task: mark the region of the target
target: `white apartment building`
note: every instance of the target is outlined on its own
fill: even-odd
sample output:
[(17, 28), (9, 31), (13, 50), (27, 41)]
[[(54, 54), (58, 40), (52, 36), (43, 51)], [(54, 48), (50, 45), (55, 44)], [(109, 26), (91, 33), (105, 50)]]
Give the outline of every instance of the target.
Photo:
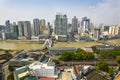
[(34, 63), (29, 66), (29, 68), (33, 70), (35, 72), (36, 76), (41, 77), (55, 77), (55, 66), (51, 65), (50, 65), (47, 63), (34, 62)]
[(118, 25), (116, 26), (111, 26), (109, 29), (109, 34), (111, 37), (120, 36), (120, 26)]

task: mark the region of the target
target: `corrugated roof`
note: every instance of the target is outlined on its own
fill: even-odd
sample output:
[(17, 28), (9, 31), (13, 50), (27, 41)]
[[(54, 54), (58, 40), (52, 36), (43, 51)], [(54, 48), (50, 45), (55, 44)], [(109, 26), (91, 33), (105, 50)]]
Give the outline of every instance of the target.
[[(14, 73), (16, 77), (16, 80), (20, 80), (19, 79), (18, 75), (25, 72), (30, 70), (29, 67), (25, 66), (17, 69), (16, 69)], [(22, 80), (36, 80), (38, 79), (34, 76), (24, 76)]]

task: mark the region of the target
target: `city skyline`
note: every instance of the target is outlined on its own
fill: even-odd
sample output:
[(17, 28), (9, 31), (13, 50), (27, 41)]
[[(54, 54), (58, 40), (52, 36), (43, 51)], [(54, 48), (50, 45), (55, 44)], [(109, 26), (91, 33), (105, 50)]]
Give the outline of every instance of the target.
[(44, 19), (48, 22), (49, 21), (53, 23), (55, 19), (55, 16), (57, 12), (62, 12), (62, 13), (67, 15), (68, 17), (68, 22), (71, 22), (72, 18), (75, 16), (80, 20), (83, 18), (81, 17), (85, 17), (85, 16), (91, 19), (94, 24), (98, 24), (102, 23), (110, 25), (113, 24), (118, 24), (120, 21), (119, 8), (120, 10), (120, 2), (119, 0), (113, 1), (115, 0), (68, 0), (70, 1), (66, 0), (1, 0), (0, 3), (0, 8), (1, 12), (0, 19), (0, 24), (2, 24), (4, 25), (6, 20), (10, 20), (11, 22), (24, 21), (28, 20), (32, 22), (34, 18)]

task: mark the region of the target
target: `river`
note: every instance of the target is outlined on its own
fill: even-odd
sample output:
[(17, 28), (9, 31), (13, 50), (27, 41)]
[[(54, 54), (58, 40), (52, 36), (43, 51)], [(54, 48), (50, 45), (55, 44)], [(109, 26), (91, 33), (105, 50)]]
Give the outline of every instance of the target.
[(19, 50), (24, 50), (22, 49), (27, 50), (34, 49), (38, 49), (42, 47), (42, 46), (43, 45), (38, 42), (34, 42), (20, 41), (4, 41), (0, 40), (0, 49), (4, 49), (8, 50), (6, 49)]
[[(13, 41), (15, 40), (11, 41), (13, 40), (8, 40), (6, 41), (0, 40), (0, 49), (4, 49), (8, 50), (6, 49), (19, 50), (24, 50), (22, 49), (27, 50), (34, 49), (38, 49), (42, 48), (42, 45), (44, 44), (41, 44), (38, 42), (22, 41)], [(94, 46), (97, 45), (102, 45), (100, 43), (94, 42), (78, 42), (80, 43), (76, 42), (68, 42), (70, 43), (63, 42), (59, 42), (55, 44), (54, 43), (54, 47), (74, 47), (79, 48), (90, 47), (94, 45)]]
[[(41, 44), (38, 42), (22, 41), (12, 40), (8, 40), (6, 41), (0, 40), (0, 49), (4, 49), (8, 50), (6, 49), (19, 50), (24, 50), (22, 49), (27, 50), (34, 49), (38, 49), (42, 48), (42, 45), (44, 44)], [(95, 42), (78, 42), (80, 43), (76, 42), (71, 42), (67, 43), (63, 42), (59, 42), (55, 44), (54, 43), (54, 47), (73, 47), (80, 48), (89, 47), (97, 45), (102, 45), (102, 44)], [(119, 44), (120, 46), (120, 39), (111, 39), (113, 40), (109, 40), (107, 41), (115, 44)]]

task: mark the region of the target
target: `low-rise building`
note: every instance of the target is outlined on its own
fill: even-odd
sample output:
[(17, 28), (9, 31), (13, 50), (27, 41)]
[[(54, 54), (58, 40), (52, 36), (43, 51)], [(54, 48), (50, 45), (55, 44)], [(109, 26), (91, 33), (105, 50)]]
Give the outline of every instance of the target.
[(74, 67), (73, 65), (74, 72), (77, 80), (81, 79), (83, 76), (93, 69), (94, 68), (90, 65), (75, 65)]
[(66, 47), (58, 48), (60, 47), (56, 48), (51, 47), (49, 50), (49, 53), (52, 54), (60, 54), (64, 52), (76, 52), (78, 50), (76, 48), (72, 47)]
[(62, 72), (62, 80), (72, 80), (72, 76), (71, 72)]
[(89, 52), (93, 52), (93, 51), (91, 47), (86, 47), (85, 46), (84, 51)]
[(30, 69), (28, 66), (22, 66), (24, 67), (17, 68), (14, 72), (14, 79), (17, 80), (38, 80), (38, 79), (33, 71), (31, 70)]
[(32, 63), (29, 67), (31, 69), (35, 72), (36, 76), (41, 77), (46, 77), (57, 78), (59, 76), (56, 75), (56, 71), (55, 64), (53, 63), (45, 63), (36, 62)]
[(15, 67), (19, 67), (31, 64), (32, 63), (35, 61), (39, 61), (41, 57), (43, 54), (38, 52), (22, 52), (20, 53), (13, 58), (9, 61), (9, 65)]

